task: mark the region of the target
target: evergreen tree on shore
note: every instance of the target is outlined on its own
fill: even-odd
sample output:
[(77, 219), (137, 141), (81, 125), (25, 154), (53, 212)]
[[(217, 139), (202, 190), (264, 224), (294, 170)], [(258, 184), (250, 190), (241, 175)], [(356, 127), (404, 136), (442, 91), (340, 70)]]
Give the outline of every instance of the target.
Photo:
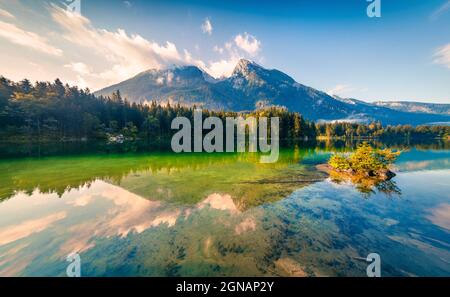
[[(0, 134), (3, 139), (18, 138), (43, 138), (55, 140), (69, 138), (105, 138), (109, 134), (116, 134), (120, 133), (132, 138), (137, 137), (151, 139), (169, 137), (175, 132), (170, 127), (173, 119), (178, 116), (184, 116), (192, 120), (195, 107), (188, 108), (178, 104), (161, 106), (154, 102), (144, 104), (131, 103), (124, 98), (118, 90), (108, 97), (100, 96), (94, 96), (89, 89), (81, 89), (64, 84), (57, 78), (53, 83), (45, 82), (37, 82), (33, 84), (26, 79), (16, 83), (0, 76)], [(447, 138), (450, 133), (450, 126), (388, 126), (384, 127), (378, 122), (367, 124), (348, 123), (344, 122), (316, 124), (303, 118), (301, 114), (278, 107), (271, 107), (244, 113), (240, 113), (225, 111), (203, 111), (203, 117), (214, 116), (221, 118), (225, 124), (225, 117), (251, 116), (258, 117), (280, 117), (280, 138), (293, 141), (303, 139), (314, 139), (318, 136), (330, 138), (420, 138)]]

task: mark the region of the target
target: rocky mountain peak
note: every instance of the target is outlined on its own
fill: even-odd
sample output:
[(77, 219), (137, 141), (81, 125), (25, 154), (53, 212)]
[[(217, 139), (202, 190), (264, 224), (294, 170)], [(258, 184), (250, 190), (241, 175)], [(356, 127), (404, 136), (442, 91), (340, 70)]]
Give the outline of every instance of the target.
[(235, 67), (232, 75), (247, 75), (251, 72), (253, 72), (257, 70), (258, 69), (264, 69), (263, 67), (259, 65), (252, 61), (245, 59), (240, 59)]

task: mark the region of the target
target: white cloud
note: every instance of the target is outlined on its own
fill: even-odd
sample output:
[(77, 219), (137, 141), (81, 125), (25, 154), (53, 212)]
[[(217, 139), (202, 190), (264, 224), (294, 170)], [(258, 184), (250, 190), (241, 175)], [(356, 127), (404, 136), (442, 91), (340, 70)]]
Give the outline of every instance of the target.
[(236, 65), (241, 58), (255, 58), (261, 50), (261, 42), (259, 41), (253, 36), (247, 33), (243, 34), (239, 34), (234, 38), (233, 42), (225, 42), (223, 47), (216, 45), (213, 47), (213, 51), (222, 54), (226, 52), (228, 54), (228, 58), (222, 58), (219, 60), (210, 62), (208, 67), (204, 69), (212, 76), (216, 78), (227, 77), (231, 75)]
[(205, 70), (206, 71), (205, 63), (203, 61), (196, 59), (192, 58), (192, 56), (190, 52), (185, 49), (184, 51), (184, 55), (183, 60), (184, 58), (184, 63), (190, 65), (194, 65)]
[(261, 48), (261, 42), (251, 35), (246, 32), (243, 35), (239, 34), (235, 37), (234, 41), (237, 46), (241, 49), (247, 53), (252, 56), (256, 56), (260, 50)]
[(210, 18), (206, 18), (204, 22), (201, 26), (201, 29), (203, 33), (207, 33), (208, 35), (212, 35), (213, 28), (210, 20), (208, 19)]
[(232, 56), (228, 59), (222, 59), (218, 61), (212, 62), (209, 63), (209, 67), (207, 67), (207, 72), (212, 76), (216, 78), (227, 77), (229, 77), (232, 73), (235, 67), (239, 60), (239, 58), (235, 56)]
[(81, 62), (72, 62), (72, 63), (64, 65), (64, 67), (68, 68), (79, 74), (85, 75), (91, 73), (91, 68), (87, 65)]
[(97, 29), (93, 27), (88, 19), (82, 16), (54, 7), (52, 13), (53, 18), (66, 32), (64, 36), (66, 39), (80, 46), (90, 48), (110, 61), (119, 62), (126, 59), (127, 64), (139, 64), (137, 63), (150, 64), (156, 68), (168, 63), (179, 62), (181, 57), (174, 43), (168, 42), (164, 45), (149, 41), (138, 35), (128, 35), (123, 29), (119, 29), (115, 32), (102, 29)]
[(10, 13), (7, 11), (3, 9), (0, 9), (0, 16), (2, 16), (8, 18), (15, 19), (15, 16)]
[(124, 5), (128, 8), (132, 7), (132, 3), (129, 1), (123, 1)]
[(0, 21), (0, 36), (6, 39), (15, 44), (31, 48), (38, 51), (51, 55), (58, 56), (62, 56), (63, 53), (61, 49), (54, 47), (47, 43), (47, 40), (40, 36), (32, 32), (24, 30), (20, 28), (13, 24)]
[[(72, 62), (64, 66), (76, 72), (78, 81), (83, 82), (89, 82), (92, 89), (96, 89), (125, 80), (143, 71), (150, 69), (160, 69), (172, 65), (194, 65), (204, 70), (214, 77), (220, 77), (226, 75), (230, 75), (239, 58), (234, 53), (230, 54), (230, 59), (216, 62), (210, 62), (208, 67), (203, 61), (193, 58), (191, 53), (185, 49), (180, 53), (175, 45), (168, 41), (163, 45), (145, 39), (139, 35), (130, 35), (120, 28), (117, 32), (94, 28), (86, 17), (53, 7), (52, 12), (53, 19), (65, 30), (64, 38), (69, 41), (79, 46), (91, 49), (98, 55), (104, 58), (108, 65), (106, 70), (94, 72), (83, 62)], [(157, 81), (161, 84), (172, 82), (172, 77), (164, 77)]]
[[(69, 12), (56, 7), (52, 7), (51, 11), (54, 21), (64, 29), (64, 38), (72, 43), (82, 47), (88, 48), (106, 61), (107, 68), (97, 73), (91, 73), (90, 75), (96, 78), (92, 81), (95, 86), (103, 86), (121, 81), (149, 68), (156, 69), (160, 69), (166, 66), (174, 64), (185, 64), (189, 62), (195, 62), (187, 51), (182, 56), (174, 44), (168, 41), (164, 44), (160, 44), (146, 39), (137, 34), (129, 35), (122, 29), (112, 32), (107, 30), (94, 28), (89, 20), (81, 15)], [(81, 64), (71, 63), (71, 69), (82, 75), (79, 70), (86, 70)]]
[(448, 68), (450, 68), (450, 43), (447, 44), (439, 48), (435, 51), (434, 58), (434, 62), (445, 66)]
[(331, 89), (326, 92), (331, 96), (335, 95), (342, 96), (342, 95), (352, 91), (354, 90), (354, 88), (348, 85), (343, 84), (339, 84), (337, 85)]
[[(178, 49), (176, 45), (169, 41), (161, 43), (146, 39), (138, 34), (131, 34), (120, 28), (112, 31), (95, 27), (88, 18), (76, 13), (68, 11), (54, 5), (50, 5), (49, 10), (52, 20), (49, 38), (58, 42), (58, 46), (64, 46), (64, 57), (60, 65), (51, 64), (44, 59), (39, 59), (39, 66), (46, 70), (34, 75), (39, 79), (59, 77), (70, 84), (79, 86), (83, 88), (88, 86), (93, 91), (120, 82), (148, 69), (160, 69), (173, 65), (194, 65), (202, 69), (215, 78), (230, 76), (240, 58), (253, 58), (260, 50), (260, 42), (247, 33), (237, 35), (221, 46), (217, 45), (212, 49), (221, 55), (218, 59), (213, 59), (206, 62), (196, 58), (186, 49)], [(62, 50), (51, 46), (44, 37), (32, 32), (28, 32), (8, 23), (0, 22), (0, 38), (6, 38), (12, 42), (33, 48), (57, 56), (62, 54)], [(206, 19), (205, 33), (212, 32), (212, 26), (210, 20)], [(160, 83), (170, 83), (171, 77), (163, 77)], [(22, 71), (14, 76), (23, 77)], [(24, 74), (29, 77), (31, 72)]]
[(89, 88), (89, 85), (85, 78), (81, 75), (77, 75), (76, 78), (76, 80), (68, 80), (67, 83), (72, 86), (76, 86), (81, 89), (84, 89)]
[(239, 52), (238, 48), (230, 42), (225, 42), (224, 47), (214, 46), (213, 50), (222, 54), (226, 52), (228, 54), (228, 58), (222, 58), (217, 61), (210, 61), (207, 67), (204, 68), (209, 74), (215, 78), (229, 77), (232, 73), (235, 67), (239, 60), (245, 56), (240, 52)]

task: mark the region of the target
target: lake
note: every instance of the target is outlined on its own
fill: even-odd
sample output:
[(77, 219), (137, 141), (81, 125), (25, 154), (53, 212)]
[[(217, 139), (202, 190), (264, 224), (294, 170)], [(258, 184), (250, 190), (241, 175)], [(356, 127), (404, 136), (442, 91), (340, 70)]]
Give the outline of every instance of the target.
[(176, 154), (159, 150), (148, 150), (139, 146), (117, 146), (82, 144), (13, 145), (0, 144), (0, 276), (66, 276), (67, 256), (74, 251), (80, 255), (82, 276), (366, 276), (367, 255), (375, 252), (381, 256), (381, 276), (450, 276), (450, 147), (448, 143), (408, 144), (389, 144), (404, 151), (395, 164), (396, 175), (391, 182), (372, 189), (363, 189), (352, 184), (334, 182), (314, 166), (325, 162), (333, 152), (351, 152), (355, 144), (338, 142), (298, 145), (281, 151), (279, 161), (273, 164), (260, 164), (258, 154)]

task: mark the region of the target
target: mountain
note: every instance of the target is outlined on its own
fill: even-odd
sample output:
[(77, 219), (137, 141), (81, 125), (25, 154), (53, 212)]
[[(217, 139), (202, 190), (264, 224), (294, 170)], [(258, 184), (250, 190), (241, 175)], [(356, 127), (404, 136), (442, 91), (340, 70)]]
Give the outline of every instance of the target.
[(450, 122), (450, 115), (441, 114), (423, 113), (418, 112), (414, 113), (406, 110), (398, 110), (387, 107), (369, 103), (357, 99), (349, 98), (342, 98), (338, 96), (333, 96), (335, 99), (348, 104), (352, 106), (354, 112), (364, 116), (360, 121), (371, 121), (376, 120), (381, 122), (384, 124), (391, 124), (395, 125), (400, 124), (409, 124), (413, 125), (428, 124), (442, 124)]
[(333, 120), (366, 122), (378, 120), (385, 124), (410, 124), (414, 125), (432, 122), (441, 122), (450, 121), (450, 116), (420, 113), (409, 113), (367, 103), (354, 99), (345, 99), (331, 96), (326, 93), (298, 83), (293, 78), (278, 70), (265, 68), (251, 61), (241, 59), (236, 66), (231, 76), (227, 78), (216, 80), (202, 70), (195, 66), (174, 66), (161, 70), (149, 70), (141, 73), (130, 79), (95, 92), (95, 94), (107, 96), (119, 89), (123, 96), (133, 102), (156, 101), (160, 103), (178, 103), (188, 106), (196, 106), (209, 109), (237, 111), (247, 111), (270, 106), (276, 106), (285, 107), (290, 110), (299, 112), (308, 119), (319, 121), (329, 121)]
[(402, 101), (388, 102), (380, 101), (378, 102), (374, 102), (374, 105), (386, 107), (397, 110), (420, 113), (439, 114), (450, 115), (450, 104), (423, 103), (419, 102)]

